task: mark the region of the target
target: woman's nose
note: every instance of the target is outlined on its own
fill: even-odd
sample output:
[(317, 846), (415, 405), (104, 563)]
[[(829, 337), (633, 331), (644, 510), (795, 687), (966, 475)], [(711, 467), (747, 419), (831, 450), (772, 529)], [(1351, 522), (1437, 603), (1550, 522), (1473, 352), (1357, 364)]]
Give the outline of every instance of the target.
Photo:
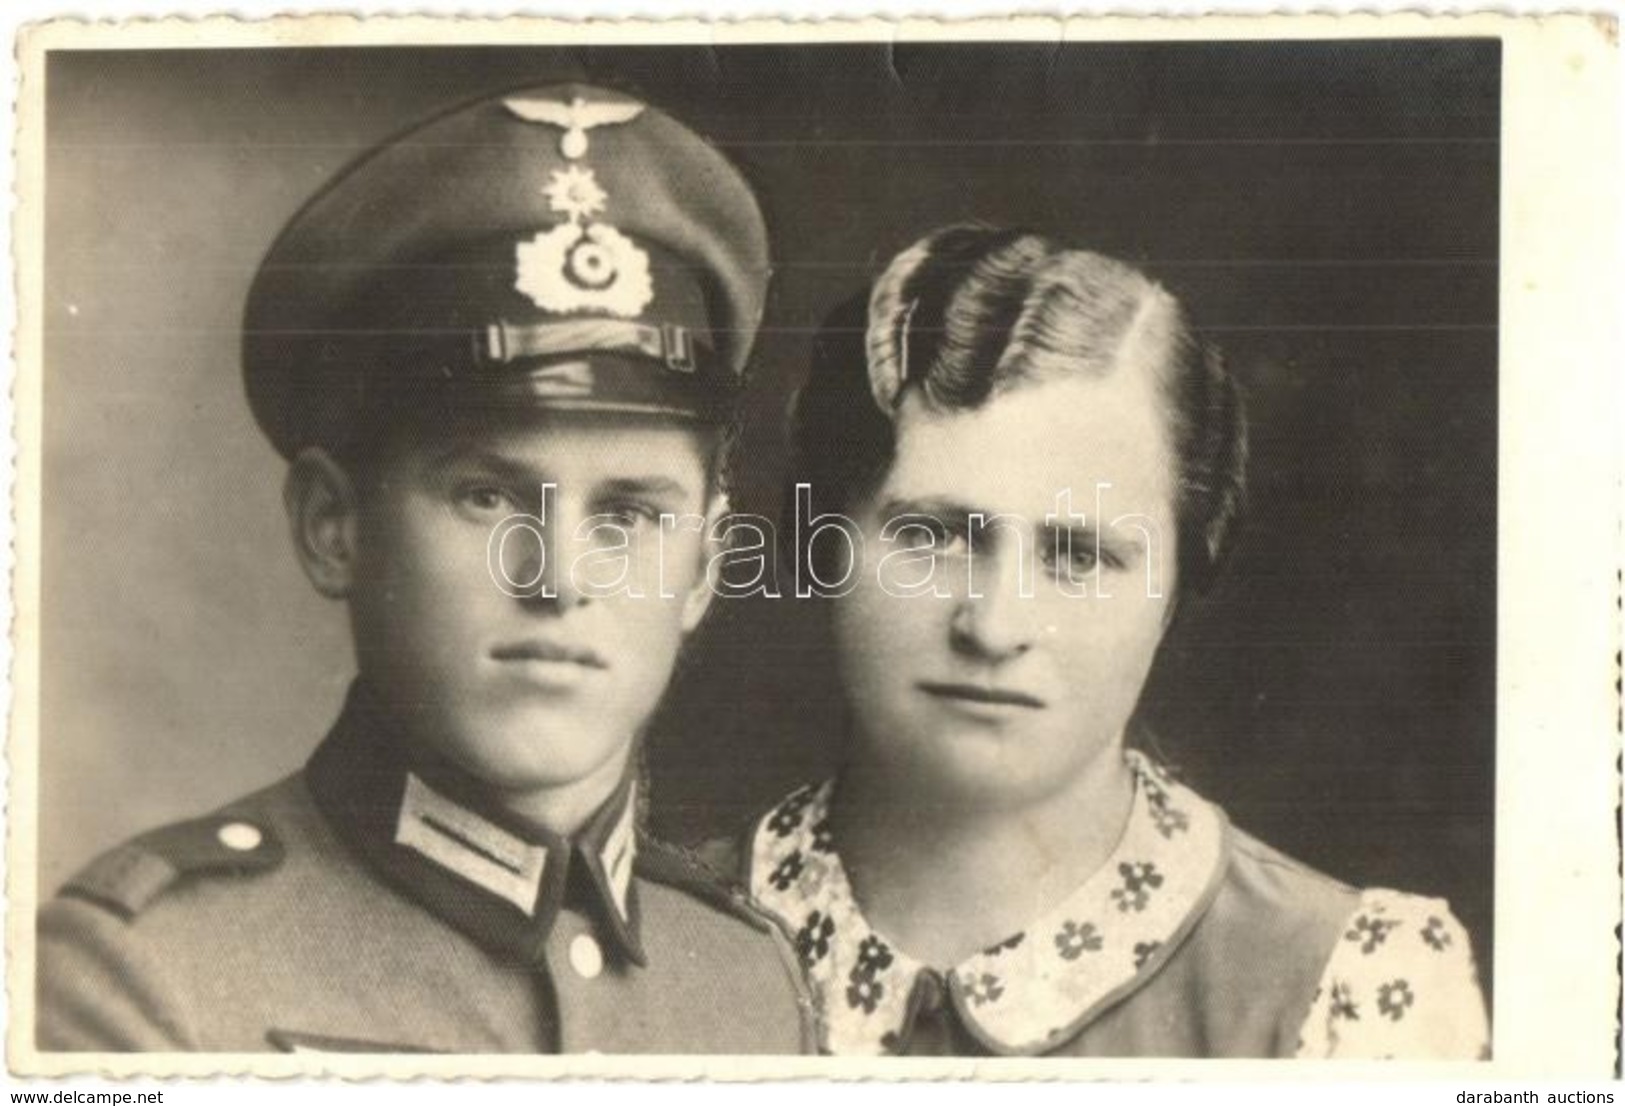
[(1000, 563), (995, 571), (976, 581), (970, 593), (959, 598), (950, 626), (951, 644), (956, 651), (981, 659), (997, 661), (1013, 658), (1027, 652), (1038, 640), (1040, 611), (1018, 563)]

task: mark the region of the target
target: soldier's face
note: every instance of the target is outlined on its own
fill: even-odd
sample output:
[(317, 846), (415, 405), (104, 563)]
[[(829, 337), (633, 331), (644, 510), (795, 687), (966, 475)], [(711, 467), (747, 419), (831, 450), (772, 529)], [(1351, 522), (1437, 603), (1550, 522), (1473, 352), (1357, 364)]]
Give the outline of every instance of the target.
[(663, 421), (614, 416), (559, 413), (512, 423), (451, 428), (431, 445), (392, 451), (359, 499), (356, 570), (349, 596), (361, 673), (411, 730), (411, 738), (478, 780), (510, 793), (620, 777), (637, 733), (655, 708), (671, 676), (683, 636), (696, 625), (708, 602), (702, 518), (721, 509), (711, 496), (705, 443), (697, 432)]
[[(900, 410), (894, 459), (879, 487), (854, 513), (866, 539), (855, 590), (834, 602), (833, 621), (840, 671), (854, 714), (857, 770), (890, 780), (897, 794), (965, 804), (1018, 805), (1049, 797), (1109, 765), (1162, 638), (1173, 581), (1172, 469), (1152, 373), (1122, 367), (1105, 379), (1069, 379), (1019, 387), (974, 410), (940, 412), (907, 395)], [(906, 515), (922, 520), (916, 528), (897, 528)]]

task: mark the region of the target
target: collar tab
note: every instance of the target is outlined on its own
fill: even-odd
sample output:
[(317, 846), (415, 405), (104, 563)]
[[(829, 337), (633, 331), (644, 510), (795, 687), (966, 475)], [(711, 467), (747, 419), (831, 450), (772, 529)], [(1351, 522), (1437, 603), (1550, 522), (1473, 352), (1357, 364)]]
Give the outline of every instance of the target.
[(414, 850), (471, 883), (513, 904), (528, 917), (535, 917), (549, 858), (547, 846), (530, 844), (441, 795), (414, 774), (407, 773), (395, 835), (396, 844)]

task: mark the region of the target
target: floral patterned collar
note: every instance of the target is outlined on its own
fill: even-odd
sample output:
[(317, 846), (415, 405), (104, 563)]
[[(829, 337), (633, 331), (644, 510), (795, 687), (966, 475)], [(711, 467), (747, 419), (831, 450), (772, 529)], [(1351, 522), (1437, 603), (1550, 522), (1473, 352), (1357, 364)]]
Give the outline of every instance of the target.
[(749, 881), (752, 897), (787, 926), (822, 1006), (825, 1050), (835, 1054), (881, 1054), (904, 1050), (918, 1010), (920, 984), (939, 977), (961, 1025), (988, 1049), (1003, 1054), (1036, 1054), (1061, 1045), (1108, 1007), (1154, 975), (1208, 907), (1222, 877), (1227, 824), (1221, 811), (1178, 783), (1143, 754), (1126, 753), (1137, 786), (1125, 832), (1109, 860), (1060, 905), (1018, 933), (943, 972), (933, 972), (873, 932), (857, 904), (827, 818), (834, 780), (795, 791), (761, 819), (751, 836)]

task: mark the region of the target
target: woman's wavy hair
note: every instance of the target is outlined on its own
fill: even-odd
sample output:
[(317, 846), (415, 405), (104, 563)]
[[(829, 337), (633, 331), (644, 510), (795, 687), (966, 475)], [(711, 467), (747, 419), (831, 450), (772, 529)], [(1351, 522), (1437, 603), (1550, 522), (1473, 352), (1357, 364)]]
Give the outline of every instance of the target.
[(1231, 544), (1244, 498), (1247, 427), (1240, 389), (1216, 349), (1195, 337), (1178, 301), (1154, 281), (1127, 264), (1027, 231), (960, 225), (936, 230), (895, 257), (865, 296), (846, 301), (827, 318), (814, 342), (810, 376), (794, 401), (787, 509), (794, 511), (796, 483), (808, 483), (820, 510), (844, 510), (877, 486), (895, 454), (895, 410), (910, 390), (938, 409), (975, 409), (1008, 389), (1069, 375), (1104, 376), (1146, 350), (1152, 355), (1131, 362), (1157, 365), (1176, 466), (1177, 574), (1179, 593), (1200, 593), (1211, 587)]

